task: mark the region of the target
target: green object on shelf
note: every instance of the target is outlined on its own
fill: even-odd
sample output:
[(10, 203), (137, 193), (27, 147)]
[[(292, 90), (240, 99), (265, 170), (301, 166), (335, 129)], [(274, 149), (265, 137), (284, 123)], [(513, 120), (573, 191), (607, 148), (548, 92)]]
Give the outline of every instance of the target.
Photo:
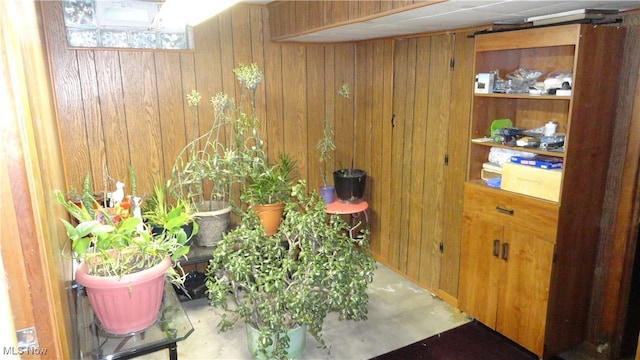
[(508, 127), (512, 127), (513, 125), (512, 121), (509, 119), (496, 119), (491, 123), (490, 130), (490, 137), (494, 137), (496, 135), (495, 132), (497, 130)]

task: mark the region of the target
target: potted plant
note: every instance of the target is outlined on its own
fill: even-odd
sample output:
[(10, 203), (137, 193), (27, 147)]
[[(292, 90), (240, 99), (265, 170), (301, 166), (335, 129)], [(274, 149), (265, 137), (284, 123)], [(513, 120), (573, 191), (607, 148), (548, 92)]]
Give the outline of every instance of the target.
[(218, 108), (230, 105), (225, 102), (226, 98), (212, 98), (211, 102), (216, 110), (216, 115), (209, 130), (198, 137), (197, 133), (198, 115), (198, 107), (202, 96), (194, 89), (187, 97), (187, 102), (194, 116), (194, 135), (177, 156), (172, 168), (171, 179), (167, 182), (174, 196), (180, 199), (187, 199), (197, 211), (195, 215), (200, 230), (195, 237), (196, 243), (201, 246), (213, 246), (222, 237), (222, 233), (227, 229), (230, 219), (231, 206), (229, 202), (233, 179), (229, 167), (233, 159), (228, 159), (225, 144), (231, 140), (224, 137), (230, 132), (226, 129), (230, 122), (223, 109)]
[(317, 146), (320, 152), (319, 161), (321, 166), (320, 171), (321, 179), (323, 184), (320, 188), (320, 193), (327, 205), (334, 201), (335, 191), (335, 186), (328, 184), (328, 169), (329, 163), (332, 159), (331, 152), (336, 150), (333, 138), (334, 134), (333, 127), (329, 117), (327, 116), (323, 123), (323, 136), (318, 142)]
[[(332, 106), (327, 107), (326, 116), (323, 123), (323, 135), (319, 140), (317, 146), (320, 152), (319, 160), (320, 164), (320, 173), (323, 185), (320, 188), (320, 193), (327, 204), (333, 203), (335, 196), (335, 186), (328, 183), (328, 177), (333, 171), (328, 167), (332, 165), (332, 153), (336, 148), (334, 140), (334, 134), (333, 125), (331, 119), (335, 104), (335, 97), (332, 104)], [(339, 88), (337, 94), (348, 100), (350, 97), (350, 87), (346, 84), (342, 84)]]
[[(64, 194), (57, 190), (56, 195), (57, 200), (77, 222), (75, 226), (66, 220), (62, 220), (71, 244), (71, 256), (80, 262), (75, 274), (76, 282), (85, 287), (91, 306), (105, 331), (119, 335), (142, 330), (155, 322), (162, 298), (166, 276), (175, 284), (180, 284), (183, 279), (179, 272), (172, 266), (172, 260), (176, 260), (187, 253), (190, 247), (186, 246), (187, 236), (181, 227), (185, 215), (176, 211), (166, 223), (164, 231), (159, 234), (152, 234), (142, 221), (138, 208), (130, 209), (117, 204), (115, 208), (105, 208), (93, 199), (90, 192), (83, 192), (83, 198), (88, 205), (78, 206), (65, 198)], [(134, 196), (134, 204), (139, 205), (140, 198)], [(131, 209), (136, 216), (131, 217)]]
[(367, 174), (366, 171), (359, 169), (352, 168), (340, 169), (333, 172), (336, 195), (341, 202), (348, 203), (357, 203), (361, 202), (363, 197), (366, 183), (366, 178)]
[(169, 228), (174, 226), (173, 222), (181, 222), (181, 226), (187, 235), (187, 244), (189, 244), (193, 235), (198, 234), (198, 225), (196, 221), (196, 210), (190, 202), (183, 198), (179, 198), (175, 201), (175, 205), (170, 204), (168, 199), (166, 186), (162, 185), (159, 181), (154, 181), (152, 194), (145, 198), (142, 208), (142, 214), (143, 218), (149, 225), (153, 234), (157, 235)]
[[(244, 188), (258, 179), (262, 180), (280, 170), (279, 165), (269, 166), (264, 147), (264, 142), (259, 135), (258, 119), (256, 118), (255, 93), (257, 86), (265, 79), (256, 64), (246, 65), (241, 64), (233, 71), (241, 88), (241, 96), (248, 96), (251, 109), (247, 111), (240, 106), (236, 107), (236, 103), (225, 94), (219, 93), (211, 98), (215, 116), (213, 123), (208, 132), (200, 136), (195, 136), (182, 150), (175, 161), (172, 172), (173, 187), (190, 199), (197, 199), (196, 204), (206, 201), (204, 189), (210, 189), (209, 203), (224, 204), (231, 205), (224, 208), (226, 220), (232, 207), (238, 212), (243, 211), (231, 201), (236, 198), (240, 198)], [(205, 246), (214, 245), (222, 236), (221, 232), (214, 236), (208, 235), (204, 223), (200, 222), (200, 235), (197, 239), (198, 243)], [(192, 109), (197, 121), (198, 105), (202, 96), (193, 90), (187, 97), (188, 104)], [(209, 239), (209, 243), (201, 243), (200, 238)], [(201, 212), (196, 215), (202, 220), (205, 214)], [(240, 193), (232, 194), (232, 189), (238, 189)], [(215, 213), (219, 219), (223, 214)], [(214, 226), (218, 229), (226, 230), (220, 226)]]
[(261, 221), (267, 236), (273, 235), (280, 224), (284, 210), (285, 201), (289, 198), (290, 190), (293, 181), (291, 175), (295, 167), (295, 161), (291, 160), (287, 154), (281, 154), (278, 162), (270, 166), (263, 165), (261, 170), (257, 168), (256, 171), (245, 179), (246, 183), (241, 192), (241, 199), (250, 205), (256, 212)]
[(248, 336), (256, 335), (256, 343), (249, 342), (249, 350), (255, 357), (274, 358), (294, 358), (301, 352), (304, 345), (296, 345), (294, 337), (299, 335), (303, 338), (307, 330), (323, 345), (321, 334), (324, 319), (329, 312), (338, 312), (342, 320), (366, 320), (368, 298), (366, 290), (372, 280), (375, 263), (370, 254), (366, 231), (352, 240), (347, 234), (348, 224), (338, 216), (329, 216), (324, 210), (325, 204), (316, 191), (307, 196), (305, 183), (301, 181), (292, 187), (290, 200), (286, 202), (283, 220), (276, 234), (268, 237), (260, 228), (260, 222), (254, 212), (248, 211), (235, 229), (226, 234), (213, 252), (213, 257), (207, 270), (207, 292), (212, 305), (227, 310), (218, 326), (223, 331), (231, 329), (239, 319), (246, 323)]

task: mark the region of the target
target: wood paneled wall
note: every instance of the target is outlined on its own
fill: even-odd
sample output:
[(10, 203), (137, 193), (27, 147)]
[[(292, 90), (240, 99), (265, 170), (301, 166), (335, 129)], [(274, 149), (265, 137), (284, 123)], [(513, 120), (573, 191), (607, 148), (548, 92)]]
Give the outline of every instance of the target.
[[(383, 117), (375, 116), (373, 129), (382, 129), (379, 139), (369, 138), (369, 148), (383, 155), (379, 162), (384, 173), (376, 179), (372, 210), (374, 217), (374, 234), (380, 236), (373, 249), (379, 259), (423, 286), (450, 300), (457, 296), (459, 246), (461, 230), (462, 191), (466, 160), (466, 142), (459, 140), (466, 138), (470, 107), (470, 94), (469, 85), (472, 81), (470, 62), (473, 54), (473, 40), (462, 34), (449, 34), (393, 40), (393, 68), (383, 68), (393, 73), (389, 78), (381, 73), (382, 80), (376, 80), (371, 76), (358, 77), (359, 81), (392, 82), (392, 91), (389, 95), (391, 109), (376, 104), (376, 95), (366, 110), (379, 112)], [(385, 56), (368, 56), (363, 52), (363, 63), (374, 63)], [(362, 99), (371, 99), (372, 95), (363, 94)], [(364, 88), (377, 88), (375, 84)]]
[[(270, 159), (284, 151), (297, 159), (299, 177), (308, 180), (311, 188), (317, 188), (320, 184), (317, 142), (320, 136), (326, 108), (334, 103), (338, 85), (346, 82), (355, 90), (355, 45), (281, 45), (270, 42), (266, 8), (259, 6), (236, 6), (195, 28), (195, 51), (147, 51), (100, 49), (71, 49), (67, 47), (59, 2), (44, 2), (45, 26), (59, 111), (60, 127), (68, 185), (80, 188), (85, 174), (90, 173), (96, 188), (100, 191), (107, 168), (110, 178), (128, 181), (128, 165), (132, 165), (136, 174), (139, 193), (150, 192), (152, 174), (167, 179), (176, 156), (195, 131), (202, 133), (211, 126), (213, 111), (208, 100), (218, 92), (224, 92), (240, 102), (240, 90), (232, 71), (240, 64), (256, 63), (264, 73), (265, 79), (258, 89), (256, 102), (258, 115)], [(350, 165), (353, 159), (355, 98), (350, 101), (336, 98), (334, 115), (337, 149), (335, 159), (337, 164)], [(202, 96), (198, 122), (194, 119), (184, 97), (193, 89), (197, 89)]]
[[(239, 64), (256, 63), (264, 71), (265, 79), (258, 89), (256, 103), (262, 133), (271, 160), (283, 151), (298, 160), (298, 177), (307, 180), (312, 190), (321, 186), (317, 144), (328, 107), (334, 121), (336, 149), (333, 168), (357, 167), (369, 172), (365, 196), (370, 203), (371, 246), (376, 258), (433, 291), (440, 289), (453, 298), (457, 293), (457, 280), (462, 193), (467, 145), (456, 140), (466, 138), (469, 104), (470, 66), (464, 62), (470, 60), (473, 40), (452, 34), (406, 39), (391, 39), (333, 45), (280, 44), (271, 42), (267, 7), (236, 6), (195, 28), (195, 51), (145, 51), (102, 49), (70, 49), (66, 46), (60, 2), (44, 2), (45, 26), (57, 100), (67, 185), (80, 188), (85, 174), (91, 173), (96, 190), (100, 190), (106, 173), (113, 179), (128, 180), (128, 165), (132, 164), (137, 177), (138, 193), (150, 192), (152, 176), (168, 179), (174, 159), (192, 134), (205, 132), (210, 126), (214, 113), (207, 99), (221, 91), (240, 101), (240, 90), (232, 71)], [(196, 123), (184, 96), (196, 88), (203, 98)], [(352, 99), (337, 97), (337, 89), (344, 82), (352, 87)], [(454, 72), (451, 62), (456, 55), (460, 64)], [(445, 156), (450, 156), (455, 163), (445, 167)], [(453, 149), (447, 147), (450, 142), (457, 144)]]
[(436, 0), (427, 1), (419, 0), (378, 0), (356, 1), (316, 1), (278, 1), (268, 4), (270, 19), (271, 40), (285, 40), (289, 38), (344, 24), (361, 21), (391, 14), (412, 8), (426, 6), (443, 0)]
[[(203, 131), (209, 127), (212, 111), (208, 106), (201, 106), (200, 121), (195, 124), (183, 97), (192, 89), (198, 89), (206, 100), (221, 90), (237, 98), (240, 94), (231, 70), (241, 63), (256, 62), (266, 75), (258, 94), (258, 113), (270, 158), (283, 151), (298, 159), (300, 177), (309, 181), (310, 189), (319, 187), (317, 142), (327, 107), (335, 103), (334, 117), (337, 147), (334, 168), (354, 166), (368, 170), (366, 198), (370, 201), (372, 249), (377, 258), (441, 295), (456, 298), (463, 184), (464, 176), (473, 40), (461, 33), (415, 39), (391, 39), (336, 45), (277, 44), (268, 40), (302, 33), (310, 29), (351, 21), (415, 3), (409, 1), (349, 1), (275, 2), (272, 7), (285, 7), (269, 21), (270, 10), (257, 6), (238, 6), (196, 27), (196, 51), (74, 50), (66, 45), (60, 2), (42, 2), (44, 26), (53, 78), (67, 185), (79, 188), (85, 174), (89, 173), (99, 188), (107, 166), (112, 178), (127, 179), (127, 166), (132, 163), (138, 176), (139, 192), (149, 192), (151, 175), (168, 176), (174, 157), (195, 131)], [(591, 343), (614, 341), (623, 315), (600, 323), (593, 319), (588, 332)], [(590, 318), (603, 320), (602, 314), (627, 300), (596, 289)], [(608, 282), (621, 287), (617, 295), (629, 290), (624, 276), (611, 280), (612, 275), (603, 271), (596, 276), (596, 286), (603, 289)], [(349, 101), (335, 96), (337, 88), (342, 82), (352, 85), (353, 99)], [(443, 79), (440, 73), (449, 71), (443, 54), (452, 50), (456, 63), (454, 72)], [(598, 265), (604, 268), (628, 255), (611, 256), (602, 252)], [(425, 237), (428, 233), (439, 234), (444, 245), (444, 254), (435, 253), (434, 238)], [(444, 169), (436, 168), (445, 153), (450, 163)], [(635, 248), (635, 242), (626, 238), (618, 247)], [(393, 91), (403, 91), (414, 100), (412, 105)], [(306, 16), (304, 8), (312, 11), (323, 16)], [(433, 183), (445, 188), (435, 190), (425, 185)], [(615, 211), (615, 204), (604, 204), (609, 212)], [(449, 115), (448, 125), (437, 117)], [(447, 136), (446, 147), (441, 141), (438, 135)], [(423, 172), (416, 177), (416, 172), (424, 161)], [(629, 194), (637, 189), (637, 183), (630, 186)], [(411, 189), (419, 191), (411, 201)], [(449, 81), (445, 86), (438, 86), (437, 81)], [(406, 61), (407, 67), (399, 66), (398, 61)], [(637, 25), (637, 14), (630, 20)], [(604, 238), (603, 247), (610, 246)]]

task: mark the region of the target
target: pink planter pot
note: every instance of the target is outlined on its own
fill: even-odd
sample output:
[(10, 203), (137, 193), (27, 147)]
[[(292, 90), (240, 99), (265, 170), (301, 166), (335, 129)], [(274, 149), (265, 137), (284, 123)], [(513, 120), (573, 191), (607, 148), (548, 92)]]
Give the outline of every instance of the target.
[(85, 287), (89, 301), (95, 314), (106, 332), (117, 335), (122, 335), (144, 330), (156, 321), (161, 303), (165, 284), (165, 273), (171, 265), (171, 259), (167, 256), (161, 263), (153, 267), (121, 278), (93, 276), (87, 274), (88, 266), (83, 262), (76, 271), (76, 281)]

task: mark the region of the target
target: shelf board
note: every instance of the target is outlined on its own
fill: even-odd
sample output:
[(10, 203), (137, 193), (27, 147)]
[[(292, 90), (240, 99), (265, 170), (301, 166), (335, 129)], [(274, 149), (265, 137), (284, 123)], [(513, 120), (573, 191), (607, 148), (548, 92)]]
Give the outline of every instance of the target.
[(491, 93), (490, 94), (474, 93), (474, 96), (479, 97), (501, 98), (516, 99), (530, 99), (551, 100), (570, 100), (571, 96), (544, 95), (515, 94)]
[(560, 152), (551, 151), (535, 148), (516, 147), (504, 145), (498, 143), (492, 142), (476, 142), (470, 141), (471, 145), (479, 146), (494, 147), (508, 149), (517, 151), (528, 152), (543, 155), (555, 157), (564, 158), (566, 153)]

